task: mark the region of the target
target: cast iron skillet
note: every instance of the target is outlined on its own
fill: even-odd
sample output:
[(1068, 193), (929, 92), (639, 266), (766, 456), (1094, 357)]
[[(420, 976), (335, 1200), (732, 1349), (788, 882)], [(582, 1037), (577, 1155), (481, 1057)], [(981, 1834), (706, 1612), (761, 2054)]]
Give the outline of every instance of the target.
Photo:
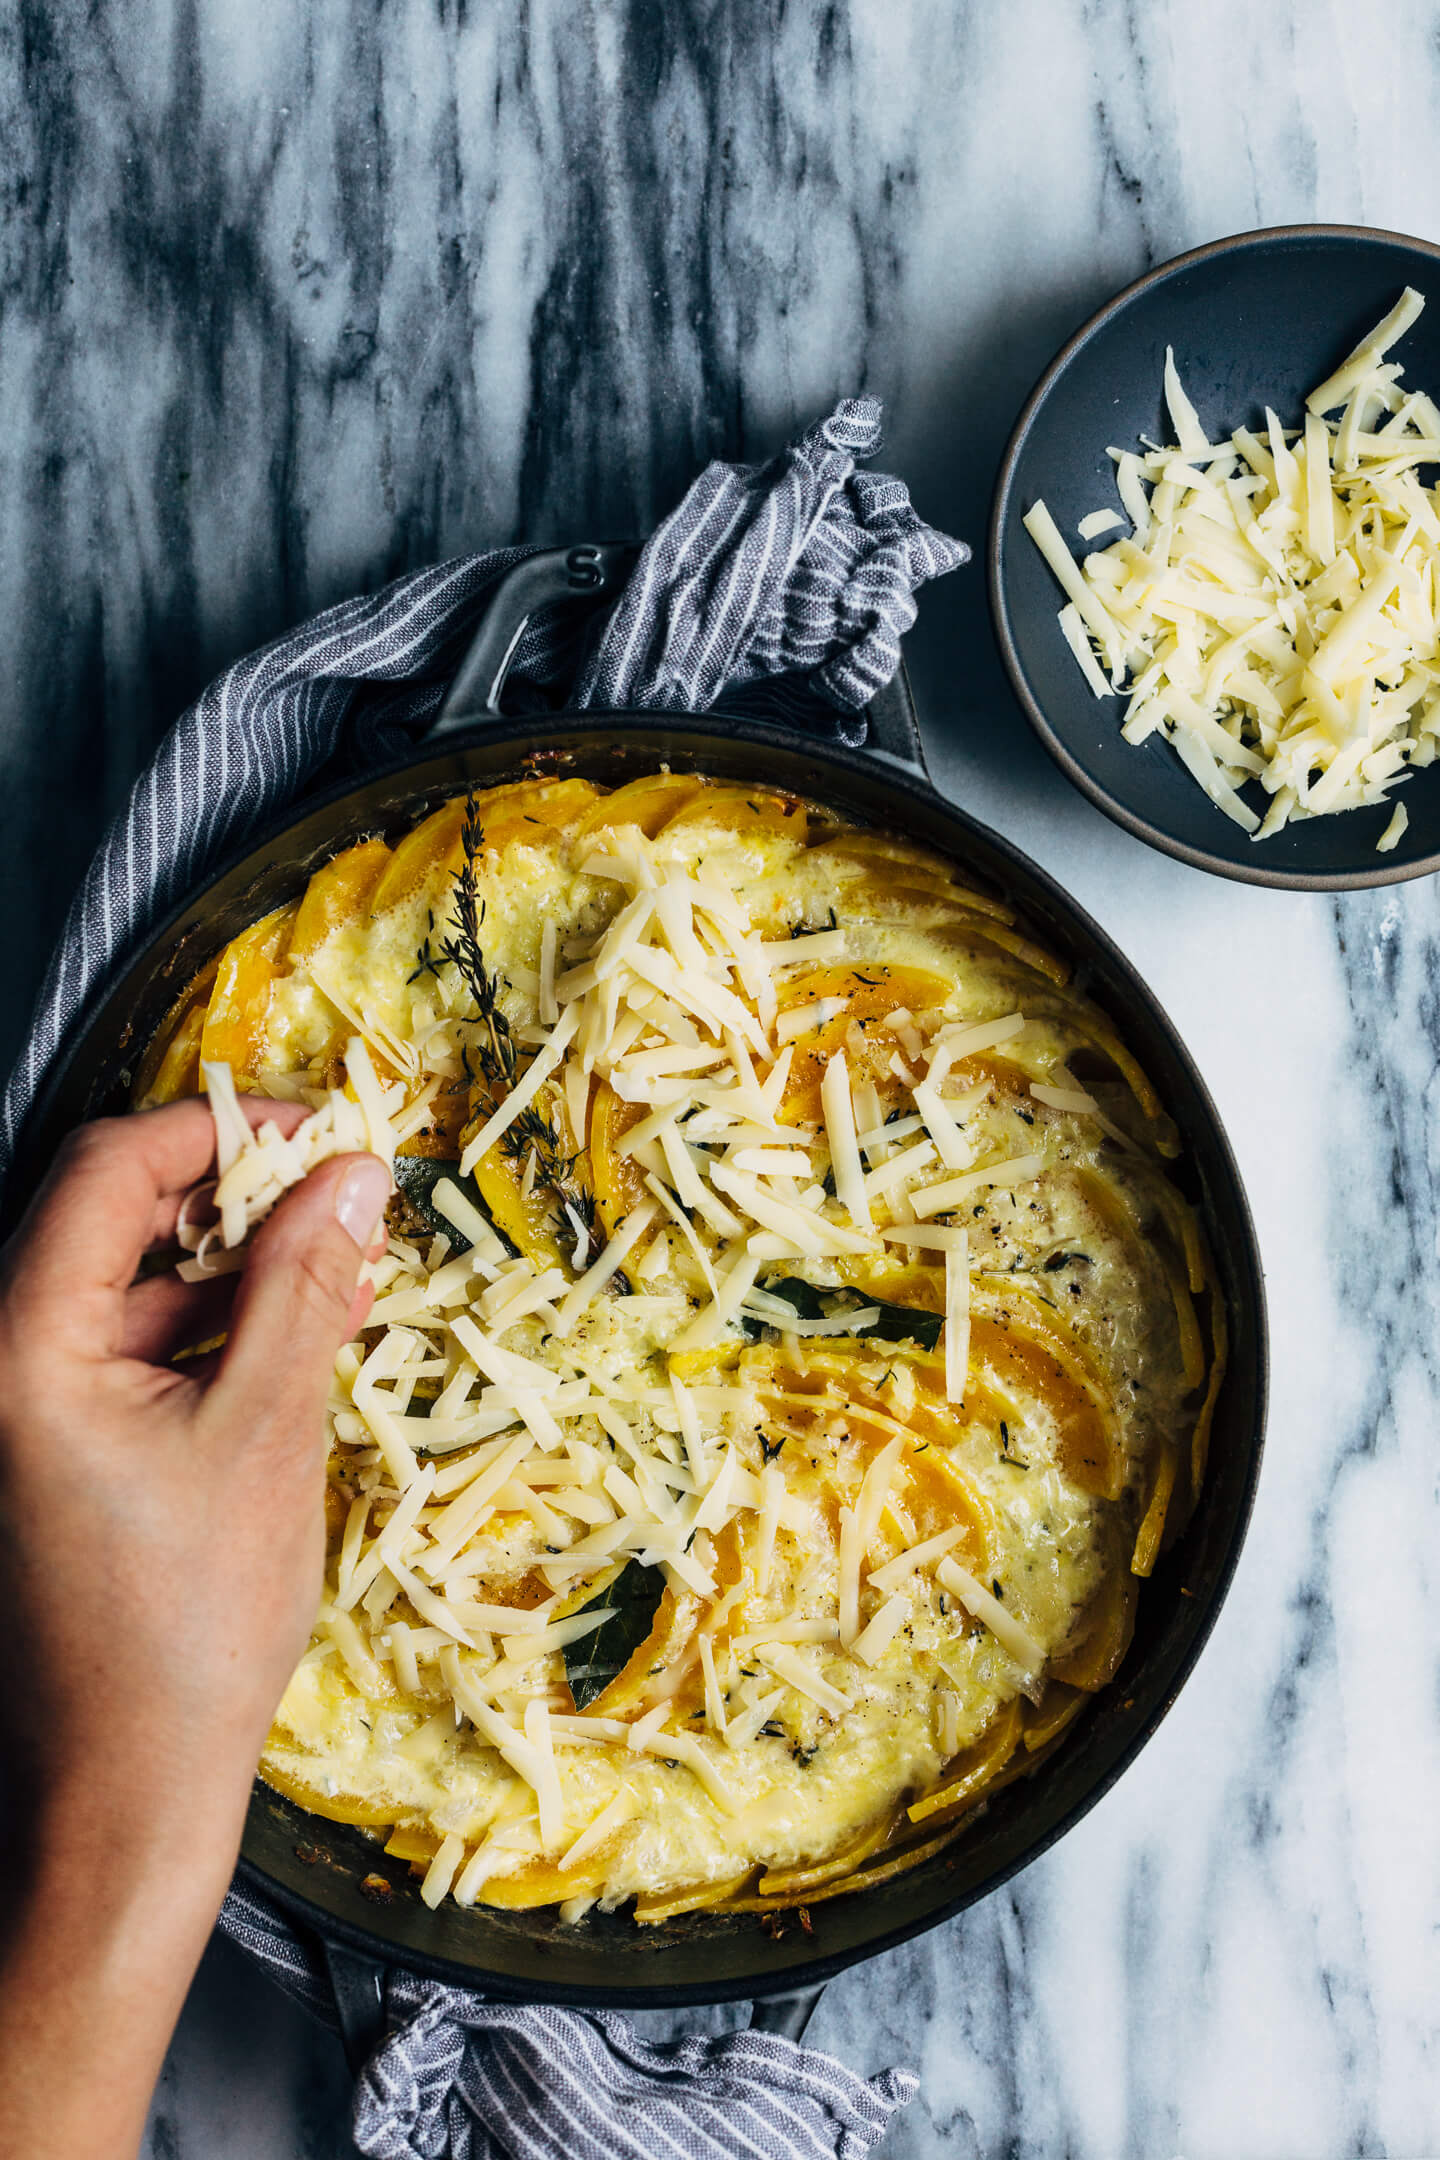
[(1011, 1785), (950, 1849), (895, 1882), (815, 1906), (808, 1931), (793, 1918), (771, 1935), (755, 1917), (694, 1914), (642, 1931), (623, 1912), (564, 1927), (549, 1913), (425, 1908), (410, 1877), (359, 1830), (313, 1817), (256, 1783), (239, 1868), (326, 1945), (352, 2049), (360, 2057), (379, 2028), (379, 1960), (513, 2000), (646, 2008), (755, 1998), (759, 2023), (798, 2034), (827, 1978), (960, 1912), (1038, 1856), (1107, 1790), (1167, 1712), (1207, 1636), (1235, 1565), (1257, 1478), (1266, 1401), (1266, 1336), (1261, 1268), (1252, 1223), (1229, 1144), (1195, 1067), (1151, 993), (1097, 925), (1019, 851), (942, 799), (928, 781), (904, 679), (870, 709), (864, 749), (835, 748), (791, 727), (720, 714), (564, 713), (507, 721), (498, 711), (506, 669), (528, 613), (559, 598), (606, 599), (624, 579), (629, 551), (587, 548), (533, 557), (500, 587), (438, 722), (409, 759), (332, 788), (238, 857), (144, 943), (75, 1037), (28, 1124), (23, 1160), (32, 1183), (67, 1129), (88, 1115), (123, 1104), (129, 1068), (180, 987), (226, 941), (260, 914), (297, 896), (313, 868), (366, 833), (406, 830), (424, 811), (472, 783), (484, 787), (532, 771), (573, 773), (614, 784), (661, 766), (764, 781), (930, 843), (1012, 899), (1123, 1028), (1177, 1122), (1186, 1150), (1178, 1173), (1204, 1214), (1229, 1311), (1232, 1359), (1219, 1401), (1207, 1482), (1195, 1518), (1142, 1597), (1136, 1638), (1119, 1675), (1038, 1778)]
[[(1351, 227), (1297, 226), (1242, 234), (1196, 249), (1158, 267), (1122, 291), (1075, 333), (1042, 376), (1020, 415), (997, 477), (989, 542), (990, 596), (997, 637), (1012, 685), (1042, 743), (1071, 780), (1124, 829), (1195, 867), (1251, 883), (1308, 890), (1355, 889), (1413, 878), (1440, 869), (1440, 764), (1415, 772), (1384, 806), (1296, 823), (1258, 845), (1211, 803), (1158, 734), (1137, 748), (1120, 737), (1123, 699), (1093, 697), (1057, 625), (1060, 589), (1020, 521), (1041, 496), (1072, 547), (1079, 520), (1093, 509), (1119, 507), (1107, 445), (1134, 448), (1141, 435), (1169, 443), (1173, 431), (1162, 401), (1162, 374), (1167, 344), (1212, 442), (1242, 423), (1262, 427), (1265, 405), (1294, 425), (1306, 396), (1388, 312), (1407, 283), (1427, 295), (1427, 310), (1388, 356), (1405, 366), (1405, 389), (1440, 389), (1440, 247), (1400, 235)], [(1407, 806), (1410, 827), (1391, 853), (1377, 854), (1374, 846), (1399, 801)], [(1269, 800), (1253, 782), (1244, 795), (1261, 812)]]

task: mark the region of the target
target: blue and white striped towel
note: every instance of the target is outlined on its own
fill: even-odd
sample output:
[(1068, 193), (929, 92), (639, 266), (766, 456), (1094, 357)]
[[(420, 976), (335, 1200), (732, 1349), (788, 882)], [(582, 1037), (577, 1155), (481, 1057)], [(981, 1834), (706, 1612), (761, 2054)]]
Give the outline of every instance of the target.
[[(536, 616), (517, 651), (511, 679), (585, 709), (702, 709), (746, 683), (807, 677), (845, 741), (863, 740), (862, 707), (896, 671), (918, 584), (968, 560), (968, 549), (921, 522), (901, 481), (855, 470), (879, 446), (879, 401), (848, 399), (765, 467), (711, 464), (649, 541), (610, 619), (588, 640), (569, 617)], [(375, 759), (403, 751), (440, 703), (488, 592), (526, 550), (510, 549), (450, 562), (334, 608), (230, 668), (175, 725), (104, 838), (69, 915), (24, 1048), (0, 1106), (0, 1177), (9, 1165), (29, 1106), (70, 1026), (126, 954), (222, 857), (299, 794), (343, 740)], [(379, 2160), (590, 2160), (680, 2154), (685, 2160), (865, 2154), (918, 2081), (902, 2069), (865, 2081), (831, 2058), (761, 2031), (651, 2045), (617, 2014), (501, 2005), (394, 1970), (386, 1982), (391, 2030), (357, 2085), (354, 2128), (360, 2151)], [(221, 1926), (303, 2002), (335, 2022), (324, 1962), (267, 1900), (237, 1887), (221, 1913)]]
[[(919, 2086), (909, 2069), (890, 2069), (866, 2081), (830, 2056), (773, 2033), (751, 2030), (650, 2042), (620, 2013), (513, 2006), (390, 1968), (385, 1981), (389, 2036), (360, 2075), (352, 2121), (358, 2149), (372, 2160), (675, 2160), (752, 2160), (860, 2160)], [(325, 2023), (337, 2023), (330, 1981), (317, 1944), (290, 1926), (270, 1902), (237, 1881), (220, 1916), (222, 1929)]]

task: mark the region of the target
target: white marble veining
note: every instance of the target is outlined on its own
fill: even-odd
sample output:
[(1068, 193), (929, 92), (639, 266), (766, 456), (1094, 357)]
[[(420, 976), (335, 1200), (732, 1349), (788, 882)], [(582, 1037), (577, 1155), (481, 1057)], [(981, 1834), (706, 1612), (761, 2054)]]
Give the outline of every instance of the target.
[[(1067, 331), (1139, 269), (1204, 239), (1256, 225), (1324, 217), (1440, 236), (1440, 47), (1426, 0), (1369, 11), (1330, 0), (841, 0), (829, 7), (731, 0), (365, 0), (265, 9), (237, 0), (17, 0), (0, 35), (0, 603), (9, 659), (0, 728), (7, 1041), (98, 823), (171, 715), (220, 663), (335, 597), (441, 555), (516, 537), (620, 537), (645, 527), (708, 454), (758, 454), (839, 392), (876, 389), (890, 407), (888, 462), (935, 523), (980, 541), (996, 458), (1024, 392)], [(977, 566), (927, 591), (911, 659), (937, 779), (1061, 876), (1153, 980), (1211, 1080), (1247, 1177), (1268, 1268), (1275, 1356), (1272, 1425), (1256, 1520), (1226, 1613), (1175, 1711), (1116, 1791), (1040, 1865), (962, 1920), (831, 1985), (812, 2037), (860, 2069), (914, 2060), (925, 2086), (883, 2145), (889, 2160), (1422, 2160), (1440, 2153), (1437, 1636), (1437, 1150), (1431, 1143), (1440, 1019), (1440, 923), (1431, 884), (1336, 900), (1245, 891), (1168, 862), (1111, 828), (1048, 766), (1002, 686)], [(316, 2160), (346, 2151), (339, 2053), (222, 1947), (206, 1960), (155, 2104), (149, 2160)]]

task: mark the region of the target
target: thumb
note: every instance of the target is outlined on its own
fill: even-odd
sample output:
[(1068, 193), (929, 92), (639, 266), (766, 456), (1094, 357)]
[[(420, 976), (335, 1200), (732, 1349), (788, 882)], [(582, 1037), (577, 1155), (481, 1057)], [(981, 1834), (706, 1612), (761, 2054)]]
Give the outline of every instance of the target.
[(238, 1418), (249, 1433), (265, 1427), (283, 1433), (319, 1431), (335, 1353), (354, 1332), (364, 1311), (355, 1294), (361, 1261), (376, 1232), (393, 1183), (385, 1164), (372, 1154), (339, 1157), (319, 1167), (283, 1198), (257, 1234), (236, 1292), (227, 1345), (207, 1399), (207, 1411), (222, 1423)]

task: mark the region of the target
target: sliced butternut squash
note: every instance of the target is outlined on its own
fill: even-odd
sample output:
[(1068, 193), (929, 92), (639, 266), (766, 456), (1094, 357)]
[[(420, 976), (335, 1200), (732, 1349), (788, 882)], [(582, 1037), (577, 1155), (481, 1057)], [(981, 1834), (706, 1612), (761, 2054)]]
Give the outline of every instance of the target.
[(1132, 1574), (1144, 1578), (1150, 1575), (1161, 1550), (1175, 1486), (1179, 1458), (1175, 1448), (1165, 1448), (1158, 1461), (1145, 1514), (1140, 1525), (1130, 1563)]
[(1089, 1699), (1088, 1691), (1081, 1690), (1056, 1679), (1047, 1683), (1038, 1704), (1026, 1703), (1023, 1707), (1023, 1743), (1027, 1752), (1033, 1754), (1049, 1749), (1080, 1713)]
[(583, 838), (633, 826), (652, 839), (670, 819), (700, 795), (707, 784), (695, 776), (671, 774), (645, 775), (599, 797), (580, 818), (576, 833)]
[(716, 1883), (690, 1886), (659, 1897), (637, 1900), (633, 1909), (635, 1920), (643, 1925), (655, 1924), (689, 1912), (710, 1909), (735, 1910), (745, 1909), (733, 1901), (752, 1879), (755, 1871), (751, 1869)]
[(1082, 1490), (1114, 1501), (1123, 1486), (1124, 1464), (1117, 1419), (1107, 1385), (1085, 1348), (1065, 1326), (1061, 1317), (1019, 1286), (981, 1276), (972, 1290), (970, 1369), (1002, 1411), (1006, 1402), (1032, 1395), (1044, 1405), (1055, 1422), (1060, 1466)]
[[(531, 781), (491, 790), (479, 797), (485, 858), (497, 857), (512, 845), (553, 847), (556, 836), (575, 828), (600, 798), (598, 788), (589, 780), (572, 778)], [(452, 867), (460, 867), (458, 855)]]
[[(661, 1598), (649, 1635), (639, 1644), (624, 1667), (588, 1707), (587, 1714), (603, 1717), (627, 1717), (639, 1714), (651, 1699), (653, 1678), (670, 1668), (667, 1679), (673, 1679), (675, 1666), (695, 1664), (698, 1672), (698, 1656), (693, 1640), (704, 1607), (692, 1592), (667, 1589)], [(672, 1695), (680, 1718), (702, 1698), (699, 1680)]]
[(803, 845), (807, 829), (807, 807), (799, 798), (759, 786), (749, 787), (727, 782), (706, 782), (701, 793), (678, 805), (655, 835), (712, 831), (718, 836), (741, 838), (789, 838)]
[(873, 1824), (840, 1853), (824, 1861), (762, 1874), (757, 1885), (758, 1894), (768, 1897), (803, 1896), (827, 1883), (849, 1875), (891, 1842), (904, 1818), (898, 1808), (882, 1811)]
[(944, 1782), (907, 1809), (909, 1822), (919, 1824), (971, 1808), (1012, 1755), (1022, 1736), (1022, 1716), (1019, 1701), (1013, 1700), (999, 1707), (978, 1739), (958, 1755), (947, 1768)]
[(613, 1236), (647, 1192), (640, 1164), (618, 1152), (619, 1142), (630, 1129), (648, 1114), (645, 1105), (623, 1103), (603, 1081), (593, 1090), (589, 1121), (589, 1161), (597, 1205), (606, 1236)]
[(218, 954), (188, 986), (171, 1008), (144, 1054), (132, 1091), (134, 1106), (143, 1110), (199, 1093), (199, 1062), (206, 1015), (220, 963)]
[(880, 1885), (920, 1865), (940, 1851), (949, 1843), (957, 1825), (950, 1825), (938, 1836), (904, 1848), (874, 1866), (863, 1866), (854, 1873), (823, 1885), (801, 1897), (793, 1893), (769, 1898), (758, 1895), (740, 1895), (724, 1900), (716, 1909), (733, 1912), (767, 1912), (803, 1904), (807, 1906)]
[(461, 841), (467, 803), (462, 796), (443, 805), (398, 841), (371, 898), (372, 913), (383, 914), (424, 886), (439, 890), (454, 864), (456, 868), (462, 858)]
[(391, 1798), (364, 1799), (353, 1794), (328, 1794), (296, 1773), (279, 1768), (267, 1754), (258, 1774), (269, 1787), (308, 1811), (332, 1821), (372, 1828), (389, 1827), (404, 1810)]
[[(956, 1556), (981, 1577), (988, 1573), (996, 1536), (995, 1514), (987, 1500), (950, 1450), (955, 1434), (954, 1413), (944, 1397), (944, 1361), (889, 1353), (891, 1346), (841, 1340), (836, 1346), (810, 1350), (804, 1366), (797, 1366), (784, 1349), (757, 1348), (741, 1355), (739, 1372), (772, 1417), (773, 1429), (794, 1432), (801, 1443), (826, 1437), (831, 1454), (820, 1453), (814, 1472), (792, 1471), (797, 1483), (818, 1485), (834, 1528), (841, 1504), (850, 1501), (871, 1460), (899, 1433), (907, 1442), (897, 1463), (891, 1488), (892, 1502), (903, 1506), (917, 1541), (962, 1523), (967, 1535)], [(902, 1412), (887, 1401), (885, 1374), (892, 1363), (906, 1363), (916, 1382)], [(853, 1439), (855, 1448), (843, 1486), (830, 1466), (836, 1430)], [(802, 1444), (797, 1451), (803, 1463), (809, 1448)]]
[(564, 1235), (558, 1222), (556, 1196), (550, 1186), (537, 1179), (527, 1197), (523, 1191), (525, 1163), (493, 1147), (476, 1163), (473, 1175), (485, 1207), (499, 1231), (539, 1267), (566, 1265), (574, 1246), (574, 1234)]
[(312, 876), (297, 909), (286, 954), (292, 967), (305, 966), (339, 929), (367, 914), (393, 856), (385, 841), (374, 837), (342, 852)]
[[(785, 984), (781, 1014), (796, 1012), (827, 999), (844, 999), (844, 1011), (796, 1036), (791, 1043), (791, 1066), (779, 1113), (780, 1122), (791, 1124), (821, 1119), (821, 1087), (829, 1057), (845, 1046), (852, 1080), (873, 1080), (887, 1104), (898, 1096), (901, 1085), (889, 1069), (900, 1045), (885, 1023), (889, 1015), (903, 1009), (916, 1015), (944, 1002), (953, 987), (945, 977), (919, 968), (826, 966), (798, 970)], [(864, 1048), (854, 1047), (852, 1030), (858, 1029)]]
[(273, 987), (286, 953), (297, 910), (293, 905), (274, 910), (236, 937), (222, 952), (201, 1035), (200, 1059), (229, 1064), (239, 1085), (254, 1081), (264, 1062), (267, 1024)]
[(1137, 1578), (1122, 1566), (1111, 1566), (1078, 1627), (1072, 1646), (1049, 1664), (1049, 1678), (1092, 1694), (1114, 1677), (1133, 1637), (1138, 1588)]

